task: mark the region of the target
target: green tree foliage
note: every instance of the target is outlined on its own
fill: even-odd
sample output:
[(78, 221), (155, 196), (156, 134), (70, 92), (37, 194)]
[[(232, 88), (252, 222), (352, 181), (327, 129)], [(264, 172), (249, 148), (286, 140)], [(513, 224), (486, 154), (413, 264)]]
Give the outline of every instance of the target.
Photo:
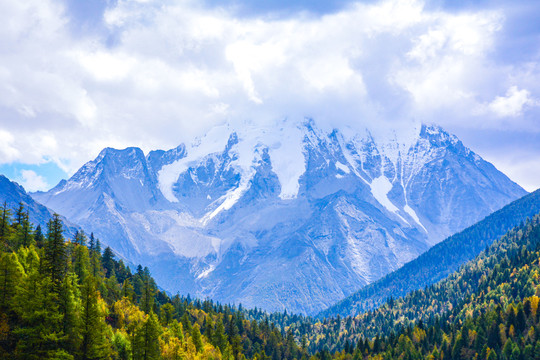
[(136, 332), (133, 347), (133, 360), (150, 360), (159, 359), (161, 353), (159, 345), (159, 340), (162, 330), (157, 317), (153, 312), (146, 316), (147, 318)]
[(58, 214), (55, 214), (48, 224), (48, 228), (47, 237), (44, 249), (43, 270), (50, 278), (53, 290), (58, 294), (60, 293), (61, 285), (67, 269), (67, 255), (66, 246), (63, 235), (63, 226)]
[(105, 358), (107, 353), (106, 330), (105, 316), (99, 306), (98, 280), (91, 276), (86, 276), (82, 283), (81, 290), (81, 304), (82, 306), (80, 320), (80, 329), (79, 333), (81, 337), (80, 354), (80, 358), (84, 360)]

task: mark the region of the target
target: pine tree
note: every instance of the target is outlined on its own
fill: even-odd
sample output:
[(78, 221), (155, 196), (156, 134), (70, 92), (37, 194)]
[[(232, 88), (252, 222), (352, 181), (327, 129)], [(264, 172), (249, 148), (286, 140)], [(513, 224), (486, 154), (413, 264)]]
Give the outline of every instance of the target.
[(102, 265), (105, 272), (105, 277), (109, 278), (114, 275), (115, 275), (115, 269), (114, 254), (111, 248), (107, 246), (104, 251), (103, 253), (102, 260)]
[(161, 355), (159, 344), (159, 338), (161, 334), (161, 328), (157, 317), (155, 313), (151, 312), (147, 317), (146, 321), (142, 325), (136, 332), (133, 347), (133, 360), (150, 360), (159, 359)]
[(89, 245), (88, 246), (91, 253), (94, 251), (95, 251), (95, 240), (93, 232), (91, 232), (89, 241)]
[(10, 253), (0, 252), (0, 313), (6, 314), (10, 312), (13, 304), (12, 299), (15, 295), (16, 286), (21, 281), (24, 271), (15, 253)]
[(37, 248), (41, 248), (44, 246), (45, 242), (45, 238), (42, 232), (41, 226), (39, 225), (38, 225), (35, 230), (34, 235), (34, 241)]
[(150, 273), (147, 267), (145, 267), (142, 274), (143, 287), (141, 297), (141, 310), (148, 314), (153, 310), (154, 301), (154, 297), (156, 292), (155, 285), (152, 278), (151, 279)]
[(0, 210), (1, 214), (0, 215), (0, 250), (7, 250), (11, 248), (9, 242), (11, 231), (11, 212), (7, 205), (5, 201), (2, 207)]
[(15, 352), (16, 358), (35, 360), (54, 358), (55, 355), (66, 354), (63, 348), (66, 338), (62, 330), (62, 322), (63, 316), (59, 309), (59, 301), (58, 294), (50, 290), (53, 286), (51, 278), (45, 274), (40, 274), (39, 257), (35, 251), (28, 256), (26, 267), (28, 270), (19, 285), (13, 303), (21, 326), (14, 330), (19, 340)]
[(53, 289), (56, 293), (60, 292), (62, 282), (66, 273), (67, 261), (66, 245), (64, 241), (62, 224), (58, 214), (54, 214), (53, 219), (49, 220), (48, 227), (47, 240), (45, 245), (44, 258), (44, 268), (45, 272), (50, 278)]
[(202, 351), (202, 349), (203, 345), (201, 336), (200, 329), (199, 325), (196, 323), (192, 328), (191, 335), (193, 343), (195, 346), (196, 350), (198, 353)]
[(129, 280), (130, 279), (126, 279), (123, 283), (122, 288), (122, 296), (128, 298), (130, 301), (134, 301), (135, 295), (134, 289)]
[(73, 254), (73, 270), (77, 278), (79, 284), (82, 284), (85, 279), (89, 274), (90, 261), (88, 248), (85, 246), (80, 246), (75, 246)]
[(81, 246), (86, 246), (86, 236), (82, 230), (80, 231), (76, 230), (74, 237), (74, 243)]
[(94, 249), (97, 254), (99, 254), (101, 260), (102, 249), (101, 251), (101, 244), (99, 240), (100, 239), (97, 239), (95, 245), (95, 249)]
[(99, 309), (98, 302), (99, 294), (97, 289), (98, 283), (97, 279), (92, 276), (87, 276), (82, 283), (81, 294), (82, 306), (80, 332), (82, 339), (80, 349), (80, 357), (82, 360), (106, 358), (106, 346), (105, 333), (106, 325), (104, 320), (104, 316)]
[(167, 326), (170, 324), (174, 317), (174, 313), (175, 311), (174, 306), (170, 303), (165, 303), (167, 304), (162, 305), (160, 309), (160, 317), (161, 323), (163, 326)]
[(22, 216), (22, 220), (19, 232), (17, 241), (21, 246), (26, 247), (27, 247), (34, 242), (34, 240), (32, 234), (32, 226), (29, 219), (29, 213), (27, 210)]
[(224, 326), (221, 318), (221, 316), (217, 322), (216, 327), (216, 328), (214, 332), (212, 340), (212, 344), (216, 347), (218, 347), (223, 354), (223, 350), (224, 351), (227, 344), (227, 338), (226, 336)]
[(95, 250), (91, 251), (90, 252), (90, 264), (91, 272), (92, 276), (96, 277), (102, 277), (101, 253)]
[(63, 346), (69, 353), (74, 353), (79, 345), (80, 335), (78, 331), (80, 327), (79, 325), (80, 321), (79, 317), (80, 309), (80, 295), (78, 291), (76, 275), (70, 270), (66, 275), (63, 280), (61, 291), (58, 298), (58, 309), (62, 316), (62, 332), (65, 336), (65, 340)]

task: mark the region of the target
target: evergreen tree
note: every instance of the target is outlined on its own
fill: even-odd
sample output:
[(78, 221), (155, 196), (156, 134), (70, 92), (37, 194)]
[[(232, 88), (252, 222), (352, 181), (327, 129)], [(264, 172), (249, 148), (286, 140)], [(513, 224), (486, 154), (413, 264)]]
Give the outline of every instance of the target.
[(35, 252), (28, 257), (28, 270), (19, 285), (13, 302), (19, 319), (20, 326), (13, 331), (19, 339), (15, 352), (16, 358), (35, 360), (52, 359), (67, 352), (63, 349), (66, 339), (62, 329), (62, 322), (63, 316), (59, 309), (59, 304), (58, 294), (50, 290), (53, 285), (50, 277), (39, 272), (39, 257)]
[(34, 235), (34, 241), (37, 248), (41, 248), (44, 246), (45, 242), (45, 238), (42, 232), (41, 226), (39, 225), (38, 225), (35, 230)]
[(146, 321), (142, 325), (136, 332), (133, 347), (133, 360), (150, 360), (159, 359), (161, 354), (159, 346), (159, 338), (161, 334), (161, 328), (157, 317), (155, 313), (151, 312), (147, 317)]
[(80, 231), (76, 230), (74, 238), (74, 243), (81, 246), (86, 246), (86, 236), (84, 233), (84, 231)]
[(104, 316), (99, 309), (98, 302), (99, 294), (97, 289), (98, 281), (92, 276), (86, 276), (82, 283), (81, 294), (82, 306), (80, 332), (82, 338), (80, 350), (80, 357), (82, 360), (95, 359), (101, 359), (106, 357), (107, 352), (105, 336), (106, 325), (104, 320)]
[(85, 246), (75, 246), (73, 253), (73, 270), (77, 278), (79, 284), (82, 284), (83, 282), (89, 274), (90, 261), (88, 248)]
[(16, 286), (21, 281), (24, 271), (15, 253), (10, 253), (0, 252), (0, 313), (6, 314), (10, 312), (13, 304), (13, 298), (15, 294)]
[(66, 274), (63, 280), (61, 291), (58, 298), (58, 309), (62, 316), (61, 322), (62, 332), (65, 337), (62, 347), (70, 353), (75, 353), (75, 352), (79, 345), (79, 329), (80, 297), (77, 285), (77, 279), (74, 273), (71, 271)]
[(122, 296), (127, 298), (132, 301), (134, 301), (135, 297), (135, 294), (134, 289), (129, 279), (127, 279), (123, 282), (122, 287)]
[(5, 201), (2, 207), (0, 210), (1, 214), (0, 215), (0, 250), (8, 251), (11, 247), (9, 243), (10, 236), (11, 230), (11, 212), (7, 205)]
[(102, 250), (101, 249), (101, 244), (98, 238), (95, 243), (95, 249), (94, 249), (97, 254), (99, 254), (100, 258), (101, 261)]
[(114, 275), (115, 275), (114, 267), (115, 268), (114, 254), (111, 248), (107, 246), (104, 251), (103, 253), (102, 260), (102, 265), (105, 272), (105, 276), (108, 278)]
[(156, 292), (155, 285), (152, 278), (151, 279), (150, 273), (147, 267), (145, 267), (142, 274), (143, 287), (141, 297), (141, 310), (148, 314), (153, 311), (154, 301), (154, 297)]
[(196, 350), (198, 353), (201, 352), (203, 345), (200, 330), (200, 328), (198, 324), (195, 324), (192, 328), (191, 335), (193, 344), (195, 345)]
[(46, 274), (50, 277), (53, 290), (58, 294), (67, 269), (67, 260), (66, 245), (64, 241), (62, 224), (58, 214), (54, 214), (53, 219), (49, 220), (48, 227), (47, 240), (45, 245), (44, 258), (44, 269)]
[(89, 245), (88, 246), (91, 253), (94, 251), (95, 251), (95, 240), (93, 232), (91, 232), (89, 241)]

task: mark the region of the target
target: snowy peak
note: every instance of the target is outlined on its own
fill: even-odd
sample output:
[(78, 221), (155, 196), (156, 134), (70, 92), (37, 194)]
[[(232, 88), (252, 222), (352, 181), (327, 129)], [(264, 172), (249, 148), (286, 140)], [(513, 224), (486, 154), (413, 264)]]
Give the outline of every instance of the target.
[(520, 187), (464, 146), (456, 137), (435, 126), (412, 127), (404, 133), (345, 129), (323, 130), (311, 119), (300, 123), (280, 122), (262, 128), (248, 123), (236, 128), (229, 125), (218, 126), (202, 137), (173, 149), (152, 151), (146, 156), (137, 148), (103, 150), (96, 159), (86, 164), (72, 177), (47, 193), (34, 194), (35, 198), (93, 231), (123, 257), (152, 267), (159, 282), (169, 291), (209, 296), (223, 302), (233, 302), (275, 310), (286, 308), (293, 311), (314, 313), (409, 261), (442, 239), (470, 225), (525, 193)]
[(270, 158), (273, 171), (279, 179), (281, 187), (280, 198), (285, 199), (292, 199), (297, 196), (299, 188), (298, 180), (305, 170), (305, 161), (303, 153), (303, 134), (298, 127), (282, 127), (275, 129), (246, 126), (241, 129), (232, 132), (225, 141), (224, 130), (230, 129), (219, 127), (213, 130), (204, 137), (193, 143), (186, 151), (186, 156), (180, 159), (162, 167), (158, 172), (159, 187), (164, 196), (171, 202), (177, 202), (183, 197), (181, 193), (184, 183), (191, 187), (192, 183), (207, 183), (211, 180), (228, 191), (235, 191), (227, 197), (232, 200), (247, 190), (249, 184), (256, 172), (256, 168), (262, 159), (262, 155), (265, 151)]

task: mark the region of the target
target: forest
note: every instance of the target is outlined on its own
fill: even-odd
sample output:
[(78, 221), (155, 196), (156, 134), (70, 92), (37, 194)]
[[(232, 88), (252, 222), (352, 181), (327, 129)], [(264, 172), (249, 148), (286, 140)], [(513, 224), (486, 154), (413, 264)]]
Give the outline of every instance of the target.
[(269, 314), (259, 309), (249, 309), (178, 295), (172, 296), (161, 290), (151, 276), (149, 269), (138, 265), (133, 271), (107, 247), (103, 250), (98, 239), (79, 231), (71, 238), (64, 238), (63, 224), (58, 216), (52, 217), (45, 230), (31, 223), (22, 203), (17, 209), (0, 208), (0, 358), (15, 359), (266, 359), (356, 360), (369, 359), (540, 359), (540, 214), (510, 231), (446, 279), (400, 298), (389, 298), (379, 307), (352, 317), (315, 319), (285, 312)]

